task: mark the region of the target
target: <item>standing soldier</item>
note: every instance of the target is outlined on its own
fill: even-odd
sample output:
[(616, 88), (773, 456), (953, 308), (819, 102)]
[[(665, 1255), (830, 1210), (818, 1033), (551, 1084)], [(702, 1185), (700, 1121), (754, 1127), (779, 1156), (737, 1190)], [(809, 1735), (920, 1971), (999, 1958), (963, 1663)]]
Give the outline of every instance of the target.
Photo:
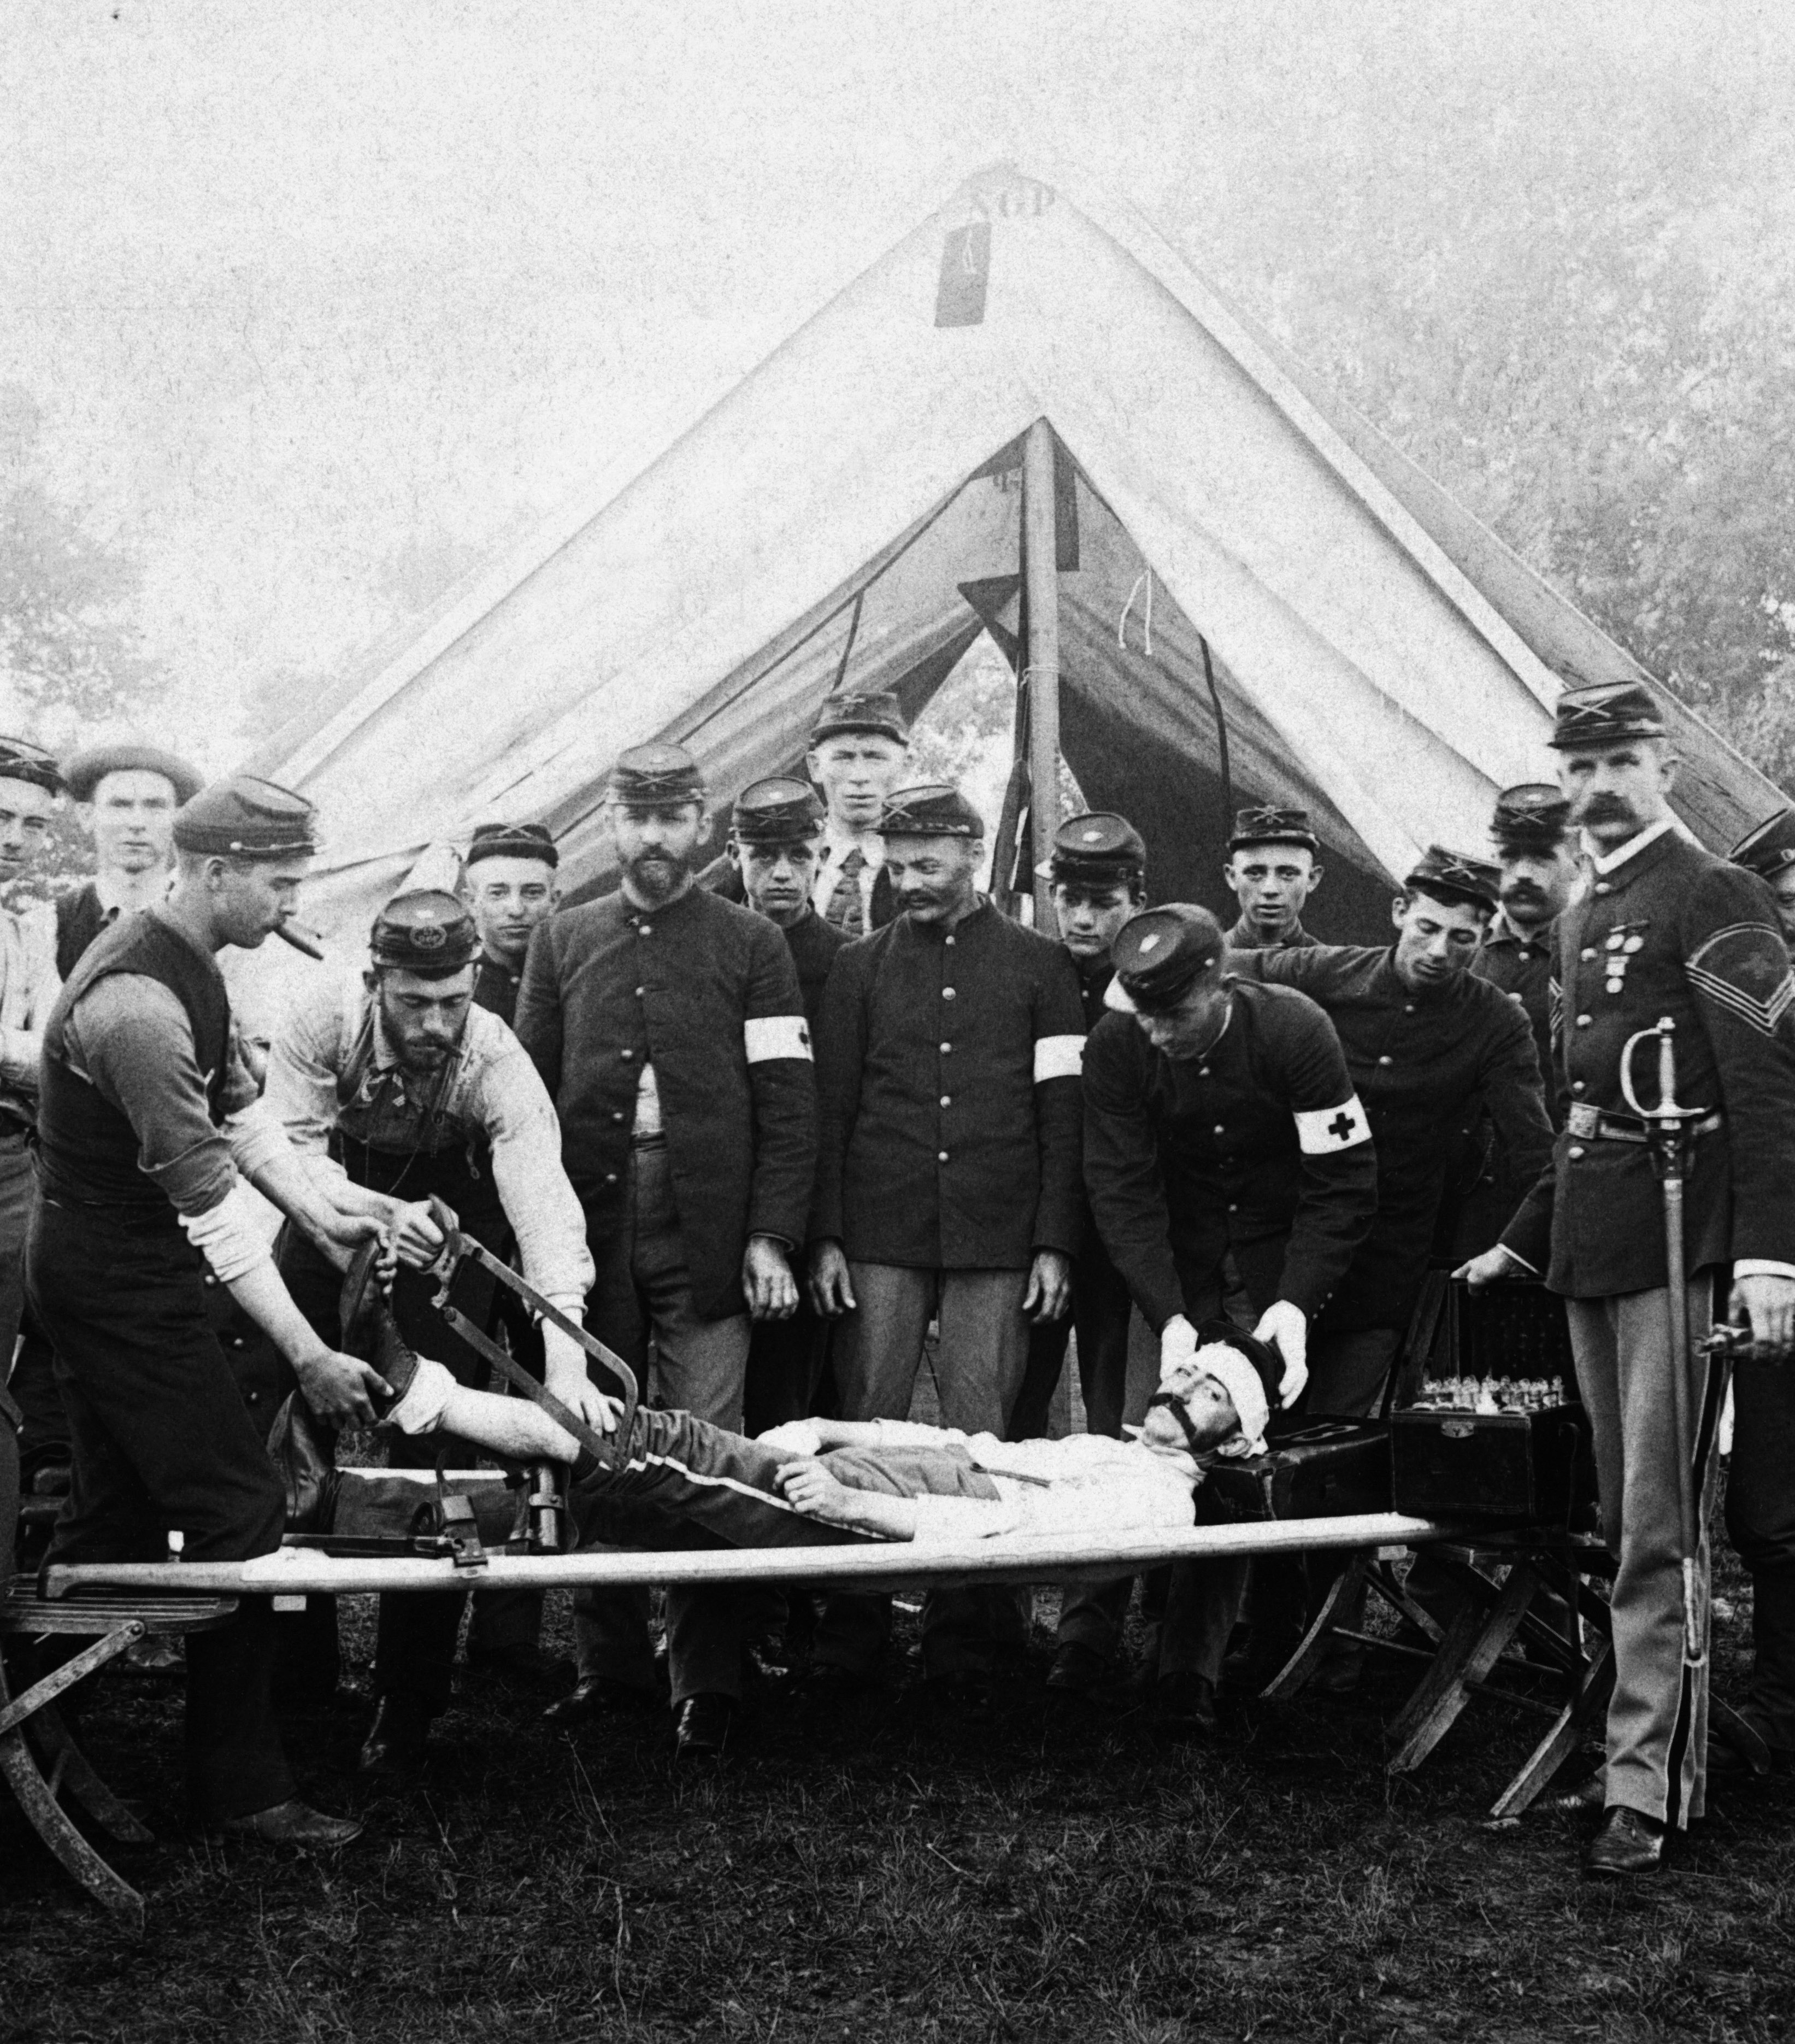
[[(1079, 1063), (1084, 1032), (1076, 976), (1062, 947), (1005, 918), (975, 887), (984, 848), (983, 820), (956, 789), (930, 784), (895, 793), (881, 816), (885, 863), (901, 912), (895, 922), (840, 953), (827, 986), (819, 1046), (823, 1132), (813, 1231), (811, 1285), (820, 1312), (846, 1316), (836, 1337), (834, 1369), (844, 1418), (906, 1418), (931, 1316), (939, 1320), (936, 1374), (945, 1424), (1003, 1435), (1023, 1377), (1030, 1324), (1064, 1313), (1080, 1226)], [(926, 1673), (943, 1682), (975, 1681), (991, 1672), (999, 1627), (1014, 1633), (1018, 1609), (1007, 1589), (932, 1591), (923, 1604), (922, 1645)], [(830, 1681), (865, 1680), (882, 1654), (889, 1631), (889, 1598), (839, 1595), (829, 1599), (814, 1655)]]
[[(730, 853), (740, 874), (748, 906), (782, 930), (796, 973), (804, 1014), (814, 1041), (819, 1023), (824, 986), (835, 955), (849, 940), (843, 931), (824, 920), (810, 904), (810, 887), (819, 858), (823, 805), (807, 782), (775, 776), (750, 784), (735, 801)], [(761, 1320), (754, 1327), (746, 1369), (743, 1430), (750, 1438), (784, 1422), (810, 1416), (825, 1360), (828, 1327), (802, 1289), (797, 1308), (789, 1319)]]
[[(1285, 1362), (1284, 1403), (1300, 1393), (1309, 1360), (1308, 1331), (1344, 1277), (1376, 1210), (1378, 1161), (1337, 1034), (1325, 1013), (1304, 996), (1236, 978), (1218, 923), (1205, 909), (1176, 904), (1137, 914), (1116, 937), (1109, 1015), (1093, 1031), (1085, 1055), (1085, 1177), (1099, 1235), (1160, 1347), (1161, 1381), (1195, 1352), (1196, 1325), (1220, 1313), (1230, 1257), (1257, 1316), (1256, 1337), (1275, 1343)], [(1214, 1731), (1214, 1691), (1247, 1577), (1245, 1564), (1222, 1562), (1177, 1565), (1159, 1650), (1154, 1718), (1170, 1736)], [(1087, 1690), (1101, 1677), (1114, 1646), (1128, 1586), (1068, 1595), (1053, 1685)]]
[(1226, 939), (1233, 949), (1307, 947), (1317, 943), (1302, 925), (1302, 911), (1324, 874), (1317, 859), (1320, 847), (1306, 809), (1260, 805), (1238, 811), (1223, 878), (1239, 903), (1241, 916)]
[[(472, 918), (456, 896), (425, 889), (395, 897), (374, 922), (369, 970), (316, 990), (290, 1014), (270, 1052), (267, 1100), (332, 1201), (399, 1228), (402, 1267), (393, 1287), (393, 1309), (402, 1335), (478, 1386), (486, 1366), (441, 1323), (432, 1307), (437, 1282), (424, 1269), (441, 1241), (424, 1203), (440, 1197), (468, 1234), (500, 1254), (517, 1247), (525, 1278), (568, 1315), (581, 1312), (592, 1274), (579, 1204), (560, 1166), (560, 1134), (550, 1101), (531, 1061), (508, 1028), (473, 1001), (478, 941)], [(394, 1772), (422, 1761), (430, 1722), (447, 1708), (462, 1596), (455, 1590), (439, 1596), (406, 1594), (381, 1599), (374, 1673), (376, 1712), (359, 1757), (364, 1772)], [(282, 1254), (282, 1272), (302, 1310), (320, 1332), (334, 1325), (342, 1274), (337, 1260), (290, 1231)], [(547, 1383), (563, 1397), (585, 1384), (585, 1354), (567, 1335), (544, 1326)], [(458, 1274), (458, 1304), (478, 1324), (489, 1316), (493, 1280), (472, 1268)], [(392, 1449), (401, 1458), (409, 1442), (397, 1437)]]
[[(1614, 684), (1567, 690), (1559, 700), (1553, 740), (1572, 816), (1596, 851), (1590, 891), (1560, 917), (1557, 962), (1562, 1020), (1557, 1076), (1567, 1095), (1567, 1125), (1548, 1167), (1498, 1245), (1463, 1269), (1475, 1285), (1521, 1266), (1566, 1298), (1578, 1383), (1591, 1421), (1605, 1531), (1617, 1563), (1611, 1604), (1616, 1683), (1608, 1714), (1604, 1820), (1585, 1858), (1590, 1871), (1609, 1876), (1645, 1872), (1661, 1863), (1666, 1831), (1702, 1815), (1705, 1804), (1708, 1666), (1686, 1667), (1680, 1501), (1693, 1465), (1698, 1493), (1712, 1462), (1718, 1377), (1699, 1345), (1710, 1324), (1714, 1280), (1732, 1266), (1731, 1311), (1748, 1318), (1762, 1363), (1786, 1354), (1795, 1311), (1795, 1058), (1779, 1028), (1795, 992), (1770, 894), (1760, 879), (1709, 854), (1681, 834), (1668, 801), (1676, 769), (1659, 706), (1643, 685)], [(1671, 1387), (1667, 1267), (1661, 1193), (1644, 1130), (1620, 1090), (1626, 1043), (1665, 1016), (1674, 1021), (1678, 1100), (1701, 1109), (1684, 1197), (1690, 1355), (1687, 1433), (1678, 1439)], [(1701, 1540), (1697, 1571), (1705, 1625), (1706, 1548)]]
[(512, 1026), (528, 943), (535, 928), (553, 911), (559, 896), (555, 878), (559, 855), (550, 834), (543, 825), (499, 824), (477, 826), (463, 863), (466, 889), (480, 945), (474, 991), (474, 1003)]
[[(1795, 1768), (1795, 1368), (1753, 1358), (1740, 1358), (1734, 1371), (1735, 1422), (1725, 1504), (1728, 1535), (1752, 1577), (1754, 1666), (1749, 1689), (1739, 1713), (1763, 1740), (1779, 1773)], [(1732, 862), (1763, 879), (1773, 889), (1785, 943), (1795, 958), (1795, 809), (1785, 809), (1748, 835), (1730, 855)], [(1716, 1741), (1709, 1749), (1709, 1768), (1716, 1773), (1743, 1773), (1748, 1763), (1731, 1747)]]
[[(244, 1407), (210, 1324), (201, 1274), (206, 1264), (285, 1352), (312, 1408), (331, 1422), (372, 1420), (376, 1373), (319, 1339), (278, 1277), (240, 1172), (313, 1236), (348, 1251), (374, 1227), (330, 1202), (255, 1102), (256, 1085), (242, 1059), (216, 954), (232, 944), (254, 949), (286, 920), (314, 849), (314, 810), (301, 796), (243, 774), (201, 790), (176, 820), (178, 878), (167, 904), (123, 920), (88, 948), (53, 1009), (44, 1035), (37, 1195), (26, 1257), (31, 1304), (51, 1340), (74, 1440), (73, 1489), (52, 1535), (50, 1559), (63, 1563), (162, 1558), (172, 1529), (192, 1561), (244, 1561), (279, 1547), (286, 1514), (282, 1484)], [(355, 1837), (360, 1825), (326, 1818), (296, 1799), (273, 1713), (270, 1679), (275, 1632), (267, 1599), (246, 1596), (228, 1624), (186, 1638), (186, 1750), (190, 1795), (202, 1820), (273, 1842), (334, 1846)]]
[[(583, 1206), (596, 1274), (585, 1314), (591, 1331), (640, 1370), (653, 1337), (658, 1401), (738, 1428), (752, 1324), (791, 1316), (799, 1301), (789, 1258), (804, 1240), (816, 1161), (816, 1101), (810, 1043), (790, 951), (773, 924), (694, 884), (692, 862), (708, 820), (698, 763), (682, 747), (656, 743), (623, 753), (612, 773), (608, 813), (619, 857), (619, 891), (550, 918), (531, 942), (516, 1024), (559, 1110), (564, 1162)], [(679, 1753), (719, 1754), (731, 1735), (740, 1692), (742, 1598), (728, 1589), (668, 1593), (668, 1646)], [(658, 1693), (644, 1595), (580, 1592), (575, 1599), (578, 1683), (549, 1715), (567, 1723)], [(604, 1408), (594, 1386), (587, 1408), (600, 1424)]]
[[(118, 916), (159, 904), (167, 893), (175, 809), (198, 790), (201, 778), (188, 763), (155, 747), (123, 742), (91, 748), (71, 758), (63, 770), (63, 783), (94, 847), (94, 878), (57, 898), (55, 909), (54, 974), (38, 1012), (40, 1024), (60, 982), (67, 980), (90, 943)], [(36, 1466), (67, 1465), (67, 1428), (56, 1390), (50, 1347), (27, 1311), (10, 1386), (25, 1416), (21, 1450), (27, 1477)], [(171, 1640), (144, 1641), (159, 1658), (175, 1658)]]
[[(1018, 1440), (1045, 1435), (1071, 1335), (1076, 1328), (1080, 1379), (1088, 1431), (1119, 1439), (1126, 1389), (1130, 1301), (1127, 1286), (1108, 1256), (1086, 1206), (1073, 1274), (1070, 1315), (1034, 1324), (1030, 1333), (1028, 1365), (1011, 1423), (1011, 1437)], [(1110, 947), (1120, 928), (1145, 905), (1145, 846), (1139, 833), (1119, 814), (1092, 813), (1072, 817), (1059, 828), (1045, 870), (1063, 946), (1078, 976), (1087, 1032), (1103, 1016), (1105, 996), (1114, 977)]]
[(94, 845), (95, 877), (56, 902), (57, 970), (66, 981), (86, 947), (118, 916), (159, 904), (167, 893), (175, 810), (198, 792), (201, 777), (185, 759), (152, 745), (125, 742), (95, 747), (74, 756), (64, 769), (64, 781), (82, 826)]

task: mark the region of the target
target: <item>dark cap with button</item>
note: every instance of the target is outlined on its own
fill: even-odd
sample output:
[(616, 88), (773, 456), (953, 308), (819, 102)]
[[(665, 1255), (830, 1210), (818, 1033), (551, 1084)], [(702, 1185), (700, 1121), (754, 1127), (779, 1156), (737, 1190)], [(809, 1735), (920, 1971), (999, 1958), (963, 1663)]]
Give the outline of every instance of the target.
[(154, 745), (129, 741), (90, 747), (73, 756), (63, 767), (63, 780), (71, 797), (77, 801), (91, 801), (102, 780), (115, 773), (137, 771), (156, 774), (170, 782), (177, 804), (189, 802), (203, 786), (201, 774), (184, 759)]
[(1143, 838), (1126, 819), (1114, 813), (1094, 812), (1075, 816), (1064, 822), (1055, 834), (1050, 859), (1037, 871), (1055, 882), (1107, 887), (1140, 881), (1144, 878), (1146, 853)]
[(178, 811), (172, 830), (177, 849), (191, 854), (262, 859), (314, 853), (317, 844), (316, 808), (307, 798), (262, 777), (241, 773), (207, 785)]
[(1559, 696), (1555, 707), (1554, 733), (1547, 743), (1553, 749), (1564, 751), (1665, 735), (1667, 726), (1663, 710), (1650, 690), (1641, 683), (1619, 682), (1569, 688)]
[(823, 805), (810, 782), (790, 776), (775, 776), (754, 781), (742, 790), (733, 807), (731, 828), (738, 844), (774, 846), (806, 842), (821, 830), (824, 816)]
[(52, 755), (34, 742), (15, 737), (0, 737), (0, 778), (21, 781), (55, 793), (61, 792), (65, 782)]
[(1225, 939), (1220, 924), (1206, 909), (1187, 904), (1171, 904), (1144, 911), (1125, 923), (1111, 947), (1114, 976), (1105, 996), (1106, 1005), (1123, 1012), (1160, 1012), (1178, 1004), (1202, 972), (1225, 951)]
[(1500, 868), (1494, 863), (1430, 845), (1403, 882), (1407, 890), (1424, 892), (1433, 899), (1448, 903), (1469, 905), (1494, 911), (1499, 903), (1502, 878)]
[(907, 745), (909, 728), (896, 695), (888, 690), (873, 690), (858, 693), (838, 693), (825, 698), (811, 733), (813, 744), (832, 736), (854, 733), (873, 733)]
[(878, 828), (884, 836), (934, 837), (949, 836), (983, 840), (985, 828), (980, 815), (957, 789), (948, 784), (923, 784), (896, 790), (885, 799)]
[(1567, 834), (1571, 803), (1555, 784), (1536, 782), (1521, 784), (1502, 790), (1497, 798), (1490, 828), (1493, 839), (1502, 856), (1550, 856), (1563, 842)]
[(1785, 808), (1747, 833), (1727, 855), (1730, 862), (1772, 882), (1795, 863), (1795, 808)]
[(1312, 830), (1309, 813), (1302, 808), (1260, 805), (1239, 809), (1229, 843), (1230, 851), (1272, 843), (1292, 844), (1319, 852), (1320, 843)]
[(627, 751), (619, 756), (610, 775), (609, 792), (612, 799), (627, 808), (703, 802), (707, 793), (703, 774), (695, 758), (681, 746), (657, 741)]
[(391, 900), (375, 918), (370, 935), (370, 957), (375, 968), (405, 970), (427, 978), (447, 978), (471, 963), (480, 947), (474, 919), (458, 897), (433, 889), (402, 893)]
[(540, 824), (498, 824), (477, 826), (462, 864), (468, 868), (482, 861), (500, 857), (537, 860), (553, 868), (558, 865), (558, 852), (549, 830)]

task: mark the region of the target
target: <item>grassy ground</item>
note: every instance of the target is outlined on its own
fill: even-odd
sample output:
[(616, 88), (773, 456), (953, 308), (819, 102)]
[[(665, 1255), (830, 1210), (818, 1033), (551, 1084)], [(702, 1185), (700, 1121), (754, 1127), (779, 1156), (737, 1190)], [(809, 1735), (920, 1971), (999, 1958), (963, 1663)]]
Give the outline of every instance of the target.
[[(0, 1808), (0, 2034), (10, 2040), (360, 2038), (627, 2044), (685, 2038), (1256, 2039), (1782, 2038), (1795, 2019), (1795, 1782), (1724, 1800), (1663, 1876), (1624, 1888), (1586, 1884), (1575, 1869), (1580, 1822), (1549, 1813), (1494, 1831), (1479, 1820), (1531, 1733), (1491, 1705), (1475, 1706), (1414, 1780), (1387, 1781), (1381, 1724), (1400, 1696), (1399, 1677), (1374, 1677), (1360, 1697), (1256, 1714), (1218, 1750), (1157, 1748), (1137, 1714), (1050, 1710), (1038, 1685), (1046, 1635), (1037, 1626), (1037, 1665), (987, 1720), (934, 1720), (910, 1681), (884, 1701), (822, 1713), (767, 1691), (742, 1757), (722, 1769), (675, 1769), (665, 1724), (637, 1721), (557, 1736), (502, 1693), (472, 1686), (442, 1727), (439, 1756), (413, 1792), (373, 1791), (347, 1777), (356, 1719), (296, 1721), (292, 1746), (318, 1800), (366, 1815), (368, 1834), (341, 1856), (312, 1859), (208, 1844), (184, 1831), (178, 1804), (177, 1698), (167, 1687), (117, 1677), (95, 1692), (88, 1742), (121, 1792), (140, 1798), (163, 1842), (121, 1862), (150, 1894), (150, 1936), (132, 1946), (71, 1894), (9, 1804)], [(1727, 1583), (1722, 1681), (1736, 1688), (1743, 1594)], [(351, 1646), (362, 1658), (371, 1642), (366, 1608), (350, 1611)]]

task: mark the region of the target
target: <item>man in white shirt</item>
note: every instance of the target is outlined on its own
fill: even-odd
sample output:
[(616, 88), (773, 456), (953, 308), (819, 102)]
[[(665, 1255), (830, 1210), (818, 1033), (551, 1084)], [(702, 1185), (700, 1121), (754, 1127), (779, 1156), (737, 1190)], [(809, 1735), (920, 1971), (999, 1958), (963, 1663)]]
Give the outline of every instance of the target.
[(823, 848), (812, 888), (812, 905), (823, 919), (853, 938), (890, 923), (896, 912), (884, 866), (884, 843), (878, 827), (886, 797), (903, 779), (909, 758), (909, 731), (896, 696), (887, 690), (833, 695), (825, 701), (813, 730), (807, 763), (810, 774), (822, 793), (826, 809)]

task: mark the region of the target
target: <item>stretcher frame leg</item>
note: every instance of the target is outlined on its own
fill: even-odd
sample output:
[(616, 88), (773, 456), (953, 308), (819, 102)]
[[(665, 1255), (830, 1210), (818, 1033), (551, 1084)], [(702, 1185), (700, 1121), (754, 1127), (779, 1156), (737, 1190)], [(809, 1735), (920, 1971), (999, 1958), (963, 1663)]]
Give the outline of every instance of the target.
[(1612, 1639), (1604, 1639), (1586, 1669), (1578, 1688), (1534, 1750), (1490, 1808), (1490, 1817), (1494, 1820), (1519, 1816), (1529, 1809), (1581, 1742), (1590, 1722), (1606, 1708), (1615, 1682)]
[(1389, 1774), (1413, 1772), (1436, 1746), (1471, 1700), (1472, 1685), (1483, 1682), (1515, 1635), (1540, 1582), (1537, 1575), (1525, 1562), (1516, 1562), (1492, 1609), (1483, 1614), (1468, 1604), (1461, 1616), (1471, 1621), (1463, 1627), (1456, 1621), (1426, 1677), (1391, 1729), (1402, 1741), (1386, 1768)]

